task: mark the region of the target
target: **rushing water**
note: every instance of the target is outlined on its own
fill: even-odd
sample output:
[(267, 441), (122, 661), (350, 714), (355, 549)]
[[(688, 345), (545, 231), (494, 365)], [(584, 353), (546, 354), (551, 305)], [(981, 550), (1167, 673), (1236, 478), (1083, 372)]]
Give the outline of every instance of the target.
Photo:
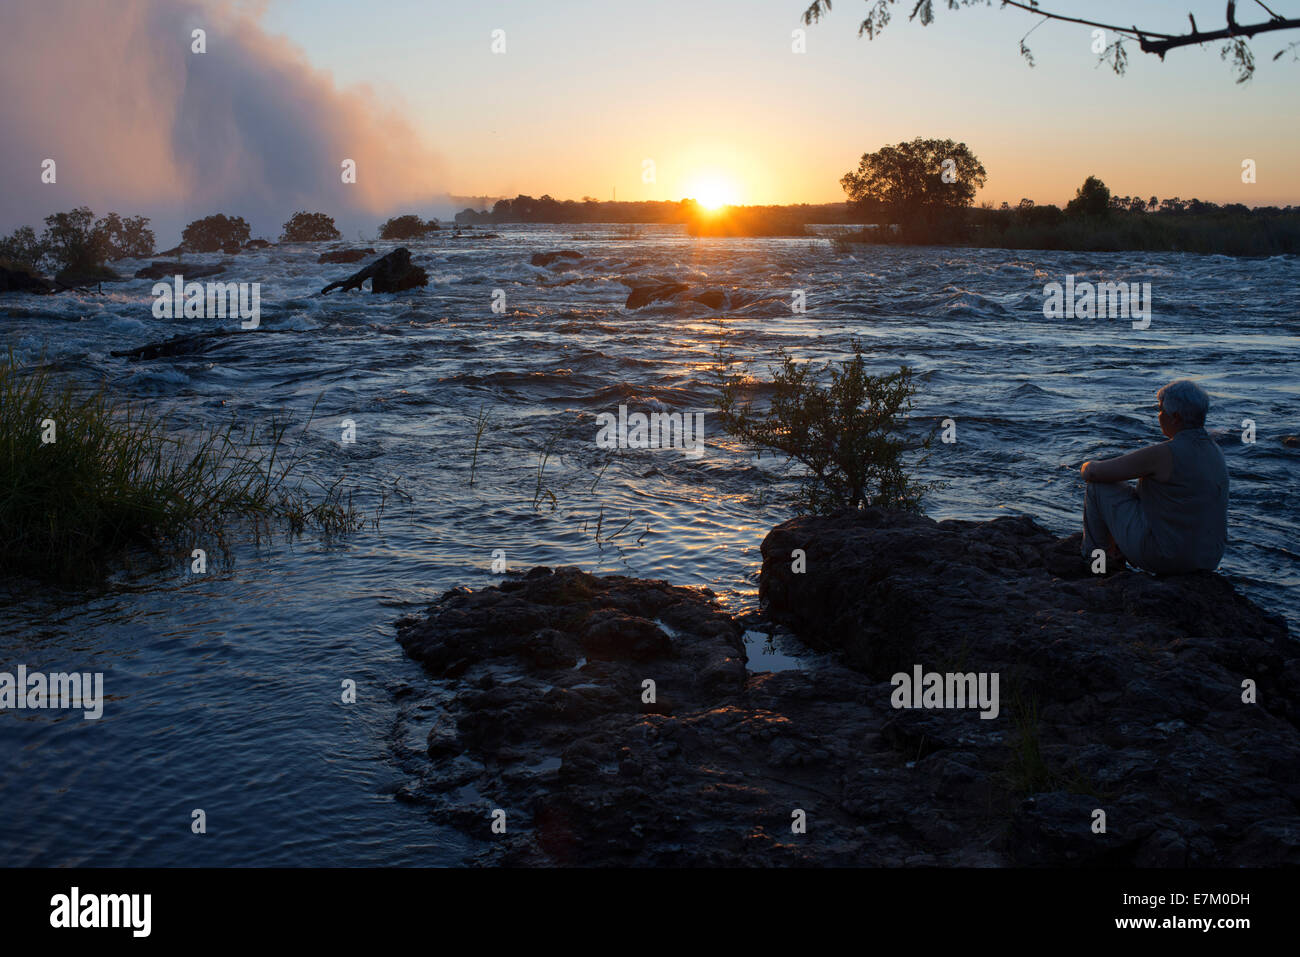
[[(287, 412), (305, 432), (311, 470), (327, 481), (343, 476), (371, 523), (343, 540), (244, 541), (199, 577), (180, 559), (163, 571), (138, 562), (92, 596), (4, 584), (0, 670), (104, 671), (107, 700), (101, 721), (82, 720), (79, 712), (7, 712), (0, 716), (0, 865), (452, 864), (474, 848), (393, 795), (403, 782), (400, 735), (395, 696), (425, 679), (395, 644), (393, 622), (455, 585), (489, 585), (497, 549), (512, 569), (560, 564), (710, 586), (737, 611), (754, 606), (761, 537), (790, 513), (781, 504), (792, 482), (776, 460), (757, 460), (711, 428), (713, 354), (719, 344), (764, 369), (779, 346), (804, 359), (842, 358), (851, 337), (861, 338), (879, 372), (906, 362), (921, 373), (913, 427), (918, 435), (946, 417), (957, 421), (958, 442), (936, 444), (919, 477), (948, 483), (926, 501), (934, 517), (984, 518), (1025, 511), (1063, 535), (1078, 527), (1080, 462), (1158, 440), (1153, 391), (1172, 377), (1197, 377), (1215, 397), (1209, 425), (1227, 457), (1232, 478), (1231, 545), (1221, 569), (1264, 605), (1299, 622), (1295, 457), (1279, 440), (1297, 432), (1300, 265), (1294, 257), (1251, 260), (1172, 254), (1105, 254), (867, 247), (850, 256), (817, 239), (692, 240), (673, 228), (506, 228), (496, 240), (436, 239), (411, 247), (432, 278), (427, 289), (396, 295), (314, 294), (358, 266), (317, 266), (318, 249), (290, 245), (239, 255), (222, 279), (262, 282), (262, 324), (195, 355), (134, 362), (108, 353), (234, 321), (152, 318), (151, 280), (106, 285), (104, 295), (7, 298), (0, 307), (0, 330), (18, 354), (173, 412), (177, 426), (227, 421), (261, 425)], [(1148, 330), (1119, 319), (1044, 319), (1043, 285), (1067, 276), (1151, 283), (1154, 311)], [(598, 449), (596, 415), (622, 405), (641, 411), (705, 412), (706, 454)], [(752, 304), (718, 312), (693, 303), (624, 310), (625, 278), (650, 276), (742, 292)], [(529, 265), (532, 253), (564, 248), (586, 255), (574, 270), (556, 272)], [(490, 416), (470, 485), (477, 412)], [(193, 809), (206, 811), (208, 834), (191, 834)], [(357, 703), (341, 703), (343, 680), (357, 682)], [(1256, 444), (1240, 441), (1244, 418), (1256, 422)], [(356, 443), (341, 443), (343, 419), (356, 422)], [(806, 290), (807, 312), (790, 309), (794, 289)], [(505, 291), (505, 313), (492, 311), (494, 289)], [(540, 451), (555, 442), (539, 484)]]

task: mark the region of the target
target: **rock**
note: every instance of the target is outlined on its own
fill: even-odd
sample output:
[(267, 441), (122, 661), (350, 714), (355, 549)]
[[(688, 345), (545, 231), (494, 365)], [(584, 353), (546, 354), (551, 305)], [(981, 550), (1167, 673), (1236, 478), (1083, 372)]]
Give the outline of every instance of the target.
[(689, 295), (684, 295), (690, 291), (688, 284), (662, 281), (632, 285), (625, 304), (627, 309), (637, 309), (658, 301), (668, 301), (680, 298), (689, 301), (697, 302), (716, 310), (724, 307), (728, 301), (726, 291), (719, 289), (712, 289)]
[(657, 301), (670, 300), (689, 289), (689, 286), (683, 283), (657, 283), (652, 284), (633, 286), (630, 291), (625, 304), (627, 309), (638, 309)]
[(196, 334), (182, 334), (167, 340), (127, 350), (115, 350), (110, 353), (115, 357), (124, 357), (134, 360), (150, 360), (158, 358), (167, 358), (202, 353), (215, 344), (217, 340), (231, 334), (224, 329)]
[[(1016, 863), (1175, 861), (1171, 846), (1184, 849), (1187, 864), (1278, 864), (1300, 859), (1300, 839), (1246, 853), (1237, 845), (1264, 822), (1300, 820), (1289, 795), (1300, 793), (1300, 770), (1286, 766), (1300, 758), (1300, 695), (1294, 680), (1298, 661), (1284, 622), (1240, 596), (1226, 579), (1214, 573), (1160, 577), (1130, 570), (1107, 576), (1060, 577), (1052, 570), (1061, 554), (1078, 551), (1078, 537), (1062, 542), (1028, 518), (1005, 517), (990, 522), (934, 521), (922, 516), (870, 510), (786, 522), (764, 539), (760, 591), (770, 617), (795, 631), (801, 639), (881, 683), (920, 664), (926, 671), (1000, 674), (1003, 717), (970, 728), (961, 710), (898, 710), (899, 717), (924, 715), (931, 727), (909, 738), (965, 753), (971, 734), (1001, 726), (1012, 741), (1031, 739), (1042, 766), (1011, 767), (1032, 788), (1067, 783), (1109, 814), (1111, 837), (1122, 827), (1131, 840), (1118, 851), (1070, 821), (1017, 812)], [(1244, 679), (1256, 683), (1259, 703), (1242, 702)], [(794, 573), (790, 554), (802, 548), (807, 570)], [(1115, 800), (1132, 803), (1117, 820)], [(981, 759), (975, 767), (994, 773), (998, 768)], [(1155, 845), (1145, 835), (1163, 833)]]
[(222, 252), (229, 255), (236, 255), (244, 248), (241, 244), (233, 240), (222, 245)]
[(716, 310), (721, 308), (726, 304), (727, 300), (726, 294), (723, 290), (713, 289), (693, 296), (685, 297), (691, 300), (705, 305), (712, 309)]
[(533, 255), (530, 260), (531, 265), (542, 267), (548, 267), (554, 265), (555, 269), (572, 268), (572, 262), (566, 264), (565, 260), (576, 260), (584, 258), (581, 253), (571, 250), (562, 250), (548, 253), (538, 253)]
[(274, 244), (269, 241), (262, 239), (251, 239), (245, 243), (243, 248), (249, 250), (271, 248)]
[(1289, 435), (1282, 438), (1281, 441), (1284, 446), (1290, 448), (1295, 448), (1300, 447), (1300, 436), (1293, 435)]
[(331, 263), (335, 264), (356, 262), (370, 255), (374, 255), (376, 251), (372, 247), (363, 249), (348, 249), (322, 253), (318, 258), (318, 264)]
[(224, 264), (201, 265), (193, 264), (188, 265), (179, 261), (171, 262), (154, 261), (148, 266), (142, 268), (136, 272), (134, 278), (161, 279), (170, 279), (177, 275), (181, 275), (185, 281), (193, 280), (222, 273), (225, 268)]
[(372, 293), (390, 293), (427, 285), (427, 272), (422, 268), (411, 264), (409, 248), (399, 247), (348, 278), (331, 283), (322, 290), (322, 296), (339, 287), (344, 290), (359, 289), (366, 280), (370, 278)]
[(55, 285), (32, 269), (23, 266), (4, 264), (0, 264), (0, 293), (24, 293), (47, 294), (55, 291)]
[(65, 268), (55, 275), (54, 280), (55, 284), (64, 288), (79, 287), (94, 285), (107, 281), (117, 281), (123, 279), (118, 273), (106, 265), (97, 264), (86, 266)]
[(183, 244), (181, 244), (168, 250), (156, 252), (153, 255), (160, 257), (178, 257), (182, 255), (185, 250)]
[[(743, 626), (703, 591), (621, 576), (595, 577), (573, 568), (537, 568), (479, 592), (453, 589), (422, 614), (398, 622), (398, 642), (439, 684), (398, 705), (429, 742), (409, 794), (438, 818), (487, 839), (484, 815), (456, 789), (467, 788), (512, 811), (510, 835), (490, 838), (482, 858), (520, 864), (939, 866), (1279, 866), (1300, 864), (1299, 662), (1281, 620), (1260, 610), (1214, 574), (1159, 579), (1129, 570), (1103, 579), (1053, 576), (1047, 558), (1061, 543), (1029, 518), (954, 523), (870, 510), (784, 523), (764, 539), (761, 587), (770, 626), (781, 621), (815, 649), (797, 670), (751, 673), (744, 666)], [(997, 672), (1000, 680), (998, 717), (983, 719), (976, 708), (893, 708), (893, 674), (919, 665), (937, 673)], [(1256, 682), (1258, 703), (1242, 703), (1242, 680)], [(790, 569), (795, 548), (806, 552), (806, 571)], [(797, 809), (808, 817), (807, 833), (791, 831)], [(1092, 829), (1098, 809), (1106, 814), (1105, 834)], [(430, 730), (426, 715), (435, 708), (442, 715)]]

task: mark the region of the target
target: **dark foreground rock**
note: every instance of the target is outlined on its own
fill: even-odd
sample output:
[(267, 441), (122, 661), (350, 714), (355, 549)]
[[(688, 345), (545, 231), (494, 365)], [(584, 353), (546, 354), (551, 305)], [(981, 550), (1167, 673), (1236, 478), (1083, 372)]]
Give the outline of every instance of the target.
[(368, 278), (371, 282), (371, 290), (375, 293), (391, 293), (427, 285), (427, 273), (423, 268), (412, 265), (410, 250), (404, 247), (399, 247), (345, 279), (331, 283), (322, 290), (322, 296), (337, 288), (345, 290), (359, 289)]
[[(450, 591), (423, 616), (399, 622), (399, 642), (437, 681), (429, 696), (404, 703), (408, 732), (418, 729), (424, 751), (408, 765), (419, 780), (400, 794), (485, 841), (484, 858), (499, 862), (585, 864), (1035, 865), (1228, 866), (1300, 864), (1300, 732), (1296, 728), (1298, 662), (1283, 623), (1239, 596), (1225, 579), (1211, 574), (1162, 579), (1127, 570), (1105, 578), (1058, 575), (1062, 545), (1029, 519), (947, 523), (871, 511), (789, 521), (764, 540), (761, 590), (771, 619), (792, 628), (813, 649), (800, 671), (746, 672), (741, 626), (705, 592), (623, 577), (595, 578), (572, 568), (540, 569), (479, 592)], [(894, 708), (894, 673), (998, 674), (997, 717), (982, 718), (979, 708)], [(1255, 682), (1257, 703), (1243, 703), (1242, 681)], [(504, 835), (490, 829), (497, 808), (507, 815)]]

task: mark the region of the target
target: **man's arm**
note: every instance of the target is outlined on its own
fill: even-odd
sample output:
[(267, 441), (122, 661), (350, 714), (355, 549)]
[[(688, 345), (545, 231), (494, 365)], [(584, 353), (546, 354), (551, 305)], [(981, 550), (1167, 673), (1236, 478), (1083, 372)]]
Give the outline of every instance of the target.
[(1081, 470), (1084, 481), (1110, 483), (1143, 478), (1153, 478), (1159, 481), (1169, 480), (1172, 463), (1172, 455), (1165, 443), (1143, 448), (1111, 459), (1085, 462)]

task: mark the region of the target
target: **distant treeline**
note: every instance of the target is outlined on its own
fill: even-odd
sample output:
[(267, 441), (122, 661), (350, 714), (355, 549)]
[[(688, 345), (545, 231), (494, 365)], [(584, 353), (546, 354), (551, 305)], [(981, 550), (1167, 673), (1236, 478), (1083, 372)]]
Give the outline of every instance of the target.
[(1054, 205), (1038, 206), (1026, 198), (1017, 204), (940, 211), (895, 223), (877, 223), (837, 238), (841, 246), (854, 243), (922, 245), (961, 245), (993, 248), (1098, 251), (1167, 251), (1235, 255), (1300, 254), (1300, 207), (1247, 207), (1242, 204), (1219, 205), (1198, 200), (1110, 198), (1101, 207), (1084, 208), (1072, 202), (1064, 210)]
[(537, 198), (520, 194), (517, 198), (497, 200), (490, 211), (468, 208), (455, 215), (456, 225), (496, 225), (526, 223), (553, 223), (679, 224), (688, 226), (742, 211), (747, 221), (757, 229), (783, 222), (796, 228), (813, 223), (832, 223), (847, 224), (863, 222), (843, 203), (779, 206), (727, 207), (724, 211), (714, 212), (706, 210), (694, 200), (617, 202), (585, 197), (580, 201), (555, 199), (547, 195)]

